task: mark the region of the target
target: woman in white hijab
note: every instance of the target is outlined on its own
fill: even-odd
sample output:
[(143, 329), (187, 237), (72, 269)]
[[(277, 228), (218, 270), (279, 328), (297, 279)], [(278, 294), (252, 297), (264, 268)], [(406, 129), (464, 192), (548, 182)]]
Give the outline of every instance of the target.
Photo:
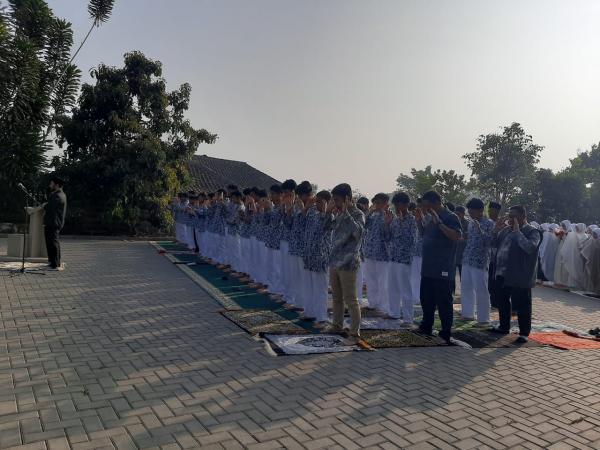
[(592, 229), (591, 238), (586, 243), (582, 252), (582, 254), (586, 262), (585, 267), (585, 290), (596, 294), (600, 294), (600, 228)]
[(586, 225), (581, 222), (573, 226), (573, 231), (568, 234), (562, 249), (565, 267), (568, 274), (566, 286), (582, 291), (584, 288), (585, 280), (584, 275), (585, 261), (581, 253), (584, 242), (589, 238), (585, 233)]
[(563, 249), (571, 227), (571, 222), (568, 220), (563, 220), (560, 224), (560, 228), (556, 232), (557, 236), (560, 240), (556, 253), (554, 273), (554, 283), (558, 286), (568, 286), (568, 273), (566, 269)]
[(549, 282), (554, 282), (554, 278), (556, 255), (561, 239), (554, 231), (560, 227), (556, 224), (550, 224), (545, 227), (542, 243), (539, 250), (541, 267), (544, 275)]

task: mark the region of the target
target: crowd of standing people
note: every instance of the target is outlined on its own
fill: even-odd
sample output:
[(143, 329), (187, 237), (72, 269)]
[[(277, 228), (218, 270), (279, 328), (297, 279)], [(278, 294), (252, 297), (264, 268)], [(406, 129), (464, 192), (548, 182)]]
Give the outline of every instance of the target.
[[(597, 227), (572, 226), (565, 220), (558, 231), (553, 225), (528, 223), (526, 209), (518, 205), (509, 208), (503, 216), (500, 204), (473, 198), (463, 207), (444, 203), (437, 192), (429, 191), (413, 201), (407, 193), (377, 194), (370, 201), (363, 197), (355, 199), (349, 184), (340, 184), (330, 191), (314, 192), (311, 183), (288, 180), (267, 190), (254, 187), (241, 190), (235, 185), (209, 193), (180, 193), (171, 205), (176, 224), (176, 238), (205, 259), (260, 289), (278, 297), (292, 308), (303, 311), (303, 317), (330, 332), (345, 333), (351, 343), (360, 339), (361, 306), (379, 310), (389, 319), (398, 319), (402, 327), (413, 328), (415, 303), (421, 305), (424, 314), (417, 331), (432, 335), (436, 309), (441, 321), (440, 337), (450, 342), (454, 313), (454, 296), (458, 271), (460, 280), (462, 317), (495, 333), (508, 334), (511, 328), (511, 313), (518, 313), (519, 342), (526, 342), (531, 328), (532, 290), (539, 276), (548, 282), (594, 284), (590, 279), (598, 275), (600, 243)], [(490, 307), (499, 309), (500, 325), (490, 329)], [(351, 324), (344, 330), (343, 318), (347, 308)], [(333, 299), (331, 324), (328, 313), (329, 291)], [(363, 289), (366, 285), (368, 299), (363, 299)], [(582, 259), (575, 262), (575, 248)]]

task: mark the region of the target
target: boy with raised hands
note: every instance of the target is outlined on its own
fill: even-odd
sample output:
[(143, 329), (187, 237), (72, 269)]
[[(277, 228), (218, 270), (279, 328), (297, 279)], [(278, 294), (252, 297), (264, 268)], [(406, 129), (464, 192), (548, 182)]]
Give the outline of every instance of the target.
[(387, 281), (389, 257), (386, 237), (385, 212), (389, 207), (389, 196), (383, 193), (379, 193), (372, 198), (372, 205), (366, 219), (365, 234), (363, 245), (363, 252), (365, 260), (365, 267), (364, 274), (367, 286), (367, 296), (370, 307), (385, 311), (387, 307)]
[(320, 191), (316, 196), (316, 203), (307, 214), (305, 238), (306, 246), (303, 259), (304, 267), (307, 272), (307, 294), (304, 309), (304, 318), (322, 323), (327, 321), (328, 281), (328, 267), (331, 248), (331, 229), (324, 226), (327, 220), (327, 208), (332, 197), (328, 191)]
[(417, 235), (417, 224), (415, 218), (409, 211), (410, 197), (405, 193), (401, 192), (394, 195), (392, 202), (395, 212), (395, 218), (390, 211), (385, 211), (386, 237), (388, 241), (390, 259), (388, 276), (389, 278), (388, 301), (386, 312), (390, 318), (397, 319), (402, 318), (402, 324), (407, 327), (412, 326), (414, 318), (413, 308), (414, 304), (411, 283), (411, 268), (414, 255)]

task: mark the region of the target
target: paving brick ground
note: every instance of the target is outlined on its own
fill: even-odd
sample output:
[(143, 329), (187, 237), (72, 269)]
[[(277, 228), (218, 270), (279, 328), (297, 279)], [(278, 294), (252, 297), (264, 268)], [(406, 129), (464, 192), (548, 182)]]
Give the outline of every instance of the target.
[[(63, 248), (68, 268), (64, 273), (10, 278), (0, 274), (0, 448), (34, 449), (237, 448), (265, 449), (282, 448), (383, 448), (600, 448), (600, 351), (561, 351), (550, 348), (465, 350), (458, 348), (394, 349), (372, 352), (276, 357), (269, 356), (262, 345), (217, 313), (218, 305), (178, 269), (147, 244), (110, 241), (66, 241)], [(545, 289), (536, 291), (535, 316), (585, 329), (600, 324), (600, 301)]]

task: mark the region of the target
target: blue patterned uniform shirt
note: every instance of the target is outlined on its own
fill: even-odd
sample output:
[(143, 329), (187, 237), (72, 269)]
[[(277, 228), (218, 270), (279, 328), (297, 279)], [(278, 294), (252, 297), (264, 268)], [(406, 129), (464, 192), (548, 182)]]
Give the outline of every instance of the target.
[(307, 215), (305, 238), (306, 245), (303, 257), (304, 265), (305, 269), (316, 272), (325, 272), (329, 264), (329, 260), (331, 249), (331, 238), (332, 232), (324, 227), (327, 215), (319, 212), (316, 208), (310, 208), (314, 210)]
[(402, 219), (395, 217), (389, 227), (389, 230), (387, 234), (390, 259), (392, 262), (410, 265), (414, 256), (417, 237), (417, 225), (415, 217), (410, 213)]
[(365, 235), (363, 246), (363, 253), (365, 258), (378, 261), (389, 261), (389, 257), (386, 238), (386, 227), (384, 219), (384, 214), (381, 212), (373, 212), (366, 218)]
[(493, 230), (496, 224), (488, 218), (483, 218), (480, 222), (480, 232), (473, 220), (469, 221), (468, 227), (467, 242), (463, 253), (462, 264), (471, 266), (479, 269), (488, 270), (490, 261), (492, 240), (493, 240)]
[(265, 213), (266, 219), (265, 223), (267, 224), (267, 231), (265, 243), (267, 248), (276, 249), (280, 249), (281, 234), (282, 230), (281, 226), (283, 215), (282, 210), (280, 206), (274, 206), (272, 210)]
[(352, 204), (346, 212), (335, 216), (332, 214), (327, 215), (325, 222), (324, 228), (333, 230), (330, 260), (330, 267), (337, 270), (353, 271), (358, 269), (360, 262), (360, 251), (362, 238), (364, 231), (365, 221), (364, 214)]
[(296, 208), (291, 216), (287, 216), (285, 220), (288, 227), (291, 228), (290, 248), (289, 253), (295, 256), (303, 256), (306, 242), (305, 243), (304, 237), (306, 225), (306, 216), (297, 208)]

